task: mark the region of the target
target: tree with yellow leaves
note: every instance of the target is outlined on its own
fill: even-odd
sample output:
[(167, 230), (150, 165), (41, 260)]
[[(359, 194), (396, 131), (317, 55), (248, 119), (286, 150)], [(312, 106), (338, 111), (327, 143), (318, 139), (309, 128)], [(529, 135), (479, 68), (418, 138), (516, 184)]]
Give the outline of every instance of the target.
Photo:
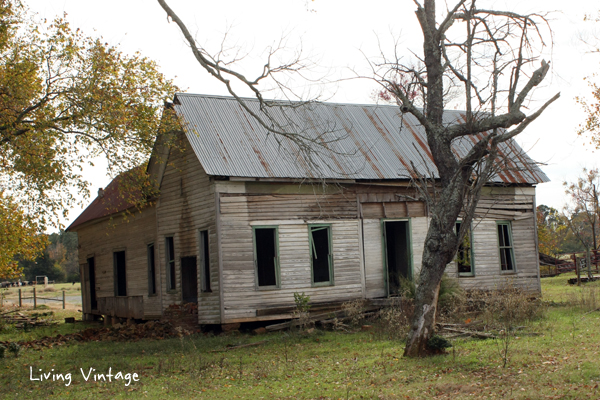
[(537, 222), (538, 238), (539, 252), (554, 257), (563, 252), (563, 244), (568, 233), (568, 223), (567, 218), (554, 208), (544, 205), (539, 205), (537, 208)]
[(34, 235), (58, 224), (59, 217), (81, 198), (72, 192), (87, 194), (89, 184), (82, 176), (82, 168), (100, 156), (105, 157), (113, 174), (132, 169), (147, 159), (160, 125), (164, 102), (172, 97), (177, 88), (160, 73), (155, 63), (139, 54), (127, 55), (97, 38), (85, 36), (79, 29), (73, 30), (65, 20), (60, 18), (50, 22), (36, 20), (19, 0), (0, 0), (0, 278), (15, 274), (14, 256), (31, 257), (44, 248), (43, 242)]

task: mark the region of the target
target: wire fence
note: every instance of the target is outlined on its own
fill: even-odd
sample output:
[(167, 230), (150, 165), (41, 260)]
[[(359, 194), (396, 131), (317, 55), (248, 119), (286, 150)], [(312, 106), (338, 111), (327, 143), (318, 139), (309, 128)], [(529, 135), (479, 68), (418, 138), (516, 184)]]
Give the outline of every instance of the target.
[(26, 290), (19, 288), (18, 293), (18, 301), (19, 307), (22, 307), (23, 300), (33, 300), (34, 310), (37, 306), (38, 300), (62, 302), (62, 308), (65, 309), (66, 302), (65, 291), (62, 291), (62, 298), (58, 297), (54, 298), (50, 297), (41, 297), (37, 295), (36, 287), (34, 286), (32, 289), (32, 295), (28, 297), (25, 297), (24, 294), (28, 294)]
[(589, 255), (585, 252), (561, 254), (554, 257), (554, 265), (545, 264), (541, 270), (541, 277), (555, 276), (569, 272), (576, 272), (578, 285), (581, 279), (581, 274), (587, 274), (587, 278), (591, 280), (598, 279), (593, 276), (594, 273), (600, 273), (599, 267), (600, 263), (600, 255), (598, 250), (590, 250)]

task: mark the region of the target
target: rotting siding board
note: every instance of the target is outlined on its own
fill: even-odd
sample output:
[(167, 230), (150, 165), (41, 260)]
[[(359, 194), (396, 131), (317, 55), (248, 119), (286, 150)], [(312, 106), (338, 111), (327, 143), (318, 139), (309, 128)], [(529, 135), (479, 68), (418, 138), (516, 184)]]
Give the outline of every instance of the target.
[[(183, 152), (175, 151), (170, 152), (168, 162), (162, 182), (160, 202), (157, 214), (157, 234), (159, 239), (157, 249), (158, 270), (162, 278), (162, 309), (166, 308), (171, 304), (181, 304), (181, 257), (190, 256), (197, 256), (198, 302), (198, 322), (202, 324), (221, 323), (219, 298), (220, 286), (218, 268), (218, 252), (215, 215), (214, 190), (214, 184), (205, 173), (187, 142)], [(166, 279), (164, 237), (175, 232), (175, 254), (177, 289), (171, 292), (166, 292)], [(208, 230), (211, 288), (212, 292), (205, 292), (201, 290), (202, 284), (201, 267), (198, 262), (199, 258), (199, 230)]]

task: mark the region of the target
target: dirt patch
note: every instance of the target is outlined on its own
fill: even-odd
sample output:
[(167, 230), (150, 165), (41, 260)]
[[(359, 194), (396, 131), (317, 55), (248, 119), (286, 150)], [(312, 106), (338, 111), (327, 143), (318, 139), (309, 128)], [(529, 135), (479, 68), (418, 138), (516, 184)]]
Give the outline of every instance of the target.
[[(165, 339), (175, 337), (182, 337), (192, 334), (193, 332), (179, 327), (175, 327), (171, 324), (166, 322), (150, 321), (146, 323), (127, 326), (118, 326), (106, 328), (89, 328), (77, 333), (47, 337), (30, 341), (21, 341), (17, 343), (22, 347), (35, 349), (50, 348), (66, 344), (73, 341), (83, 342), (96, 341), (136, 341), (142, 339)], [(0, 341), (0, 344), (6, 345), (9, 343)]]

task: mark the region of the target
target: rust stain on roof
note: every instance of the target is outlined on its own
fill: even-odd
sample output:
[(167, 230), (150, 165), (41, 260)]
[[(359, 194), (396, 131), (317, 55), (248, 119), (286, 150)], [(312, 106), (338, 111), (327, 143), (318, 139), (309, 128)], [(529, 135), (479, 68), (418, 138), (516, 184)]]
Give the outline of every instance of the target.
[[(363, 110), (367, 116), (371, 121), (377, 130), (388, 144), (390, 148), (394, 153), (398, 159), (410, 174), (412, 178), (417, 178), (417, 175), (410, 165), (406, 162), (400, 152), (399, 152), (389, 136), (389, 132), (382, 127), (383, 123), (375, 114), (370, 113), (367, 108), (363, 108)], [(379, 120), (379, 124), (375, 119)]]
[(434, 162), (433, 157), (428, 145), (421, 140), (420, 135), (418, 135), (406, 118), (405, 119), (403, 115), (402, 117), (402, 121), (412, 134), (420, 146), (425, 152), (429, 158)]
[[(334, 112), (339, 118), (342, 122), (342, 126), (351, 138), (352, 138), (358, 149), (363, 155), (365, 159), (373, 169), (379, 179), (384, 179), (384, 175), (379, 169), (376, 164), (373, 160), (377, 160), (375, 156), (369, 148), (367, 152), (364, 147), (364, 143), (360, 142), (355, 135), (354, 131), (347, 126), (346, 120), (339, 115), (339, 109), (335, 106)], [(371, 155), (368, 154), (371, 153)]]
[[(401, 115), (395, 106), (319, 103), (304, 107), (301, 103), (281, 102), (292, 107), (273, 107), (273, 119), (290, 118), (301, 128), (301, 134), (307, 138), (309, 147), (313, 144), (318, 148), (313, 160), (291, 139), (267, 140), (269, 133), (253, 119), (233, 98), (227, 97), (187, 94), (177, 94), (179, 102), (175, 107), (179, 117), (193, 125), (197, 125), (203, 137), (188, 136), (198, 160), (209, 175), (251, 177), (274, 177), (302, 179), (312, 177), (327, 179), (349, 178), (358, 179), (398, 179), (398, 172), (403, 171), (410, 176), (413, 163), (423, 164), (427, 170), (436, 171), (431, 151), (427, 144), (424, 128), (408, 117)], [(504, 173), (493, 176), (492, 181), (496, 182), (536, 184), (548, 179), (520, 148), (516, 142), (510, 141), (500, 146), (502, 153), (510, 156), (511, 168), (518, 165), (519, 173)], [(465, 135), (468, 139), (453, 142), (453, 154), (467, 154), (478, 136)], [(444, 112), (445, 122), (462, 123), (465, 117), (464, 112), (448, 110)], [(244, 99), (249, 107), (259, 112), (257, 99)], [(344, 137), (335, 142), (335, 133), (338, 128)]]
[[(271, 168), (260, 150), (257, 146), (256, 142), (253, 136), (249, 132), (243, 131), (254, 152), (258, 158), (265, 171), (270, 178), (275, 176)], [(248, 117), (240, 105), (239, 107), (242, 115), (245, 119), (247, 123), (246, 126), (250, 127), (250, 130), (254, 131), (252, 124), (248, 119)]]

